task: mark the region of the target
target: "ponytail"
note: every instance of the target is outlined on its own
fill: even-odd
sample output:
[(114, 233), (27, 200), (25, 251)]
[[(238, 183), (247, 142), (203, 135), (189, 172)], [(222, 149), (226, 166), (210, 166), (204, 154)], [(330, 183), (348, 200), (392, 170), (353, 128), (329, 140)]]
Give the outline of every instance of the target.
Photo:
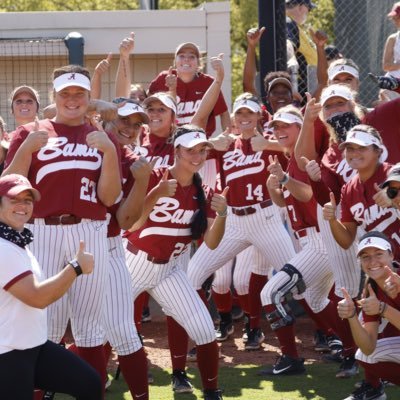
[(192, 239), (195, 240), (199, 239), (205, 232), (207, 229), (206, 201), (204, 190), (202, 185), (202, 181), (201, 177), (199, 173), (195, 173), (193, 177), (193, 184), (196, 186), (197, 190), (198, 209), (195, 213), (191, 225), (191, 229)]

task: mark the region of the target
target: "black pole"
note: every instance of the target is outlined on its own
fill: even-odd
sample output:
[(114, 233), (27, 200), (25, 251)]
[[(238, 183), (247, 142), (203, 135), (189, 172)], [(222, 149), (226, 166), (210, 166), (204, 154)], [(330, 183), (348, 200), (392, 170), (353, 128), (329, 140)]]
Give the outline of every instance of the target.
[(69, 64), (79, 65), (84, 66), (84, 39), (82, 35), (78, 32), (70, 32), (64, 39), (65, 44), (68, 49), (69, 53)]
[(259, 27), (265, 26), (266, 29), (260, 41), (260, 81), (261, 95), (264, 100), (266, 94), (263, 85), (264, 78), (270, 71), (287, 70), (286, 39), (287, 35), (286, 31), (285, 0), (258, 0)]

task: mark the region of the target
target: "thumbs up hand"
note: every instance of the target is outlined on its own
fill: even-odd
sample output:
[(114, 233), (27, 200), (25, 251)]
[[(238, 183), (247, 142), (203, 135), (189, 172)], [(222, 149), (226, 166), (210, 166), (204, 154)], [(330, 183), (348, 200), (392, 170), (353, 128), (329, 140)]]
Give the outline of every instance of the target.
[(388, 296), (394, 299), (397, 297), (400, 292), (400, 276), (396, 273), (391, 270), (389, 266), (385, 266), (385, 269), (387, 273), (387, 277), (385, 280), (384, 286), (384, 290)]
[(305, 166), (305, 169), (311, 180), (317, 182), (321, 181), (321, 169), (319, 164), (314, 160), (309, 161), (306, 157), (302, 156), (301, 159)]
[(386, 188), (380, 188), (378, 184), (375, 181), (374, 186), (376, 193), (373, 195), (373, 199), (377, 205), (383, 208), (393, 207), (392, 202), (392, 201), (387, 195)]
[(75, 257), (76, 260), (79, 264), (82, 270), (83, 275), (84, 274), (89, 274), (93, 271), (94, 265), (94, 258), (93, 254), (90, 253), (85, 251), (85, 242), (82, 240), (80, 240), (80, 245)]
[(376, 295), (370, 284), (368, 284), (368, 286), (364, 289), (363, 294), (363, 298), (357, 302), (362, 309), (365, 314), (369, 315), (376, 315), (380, 314), (379, 308), (380, 306), (380, 302), (376, 296)]
[(268, 143), (268, 141), (255, 127), (254, 132), (254, 136), (251, 137), (250, 141), (252, 148), (252, 150), (256, 152), (260, 151), (264, 151), (267, 147)]
[(337, 308), (339, 317), (343, 319), (353, 318), (356, 314), (356, 307), (352, 299), (349, 294), (345, 288), (342, 288), (343, 298), (343, 300), (339, 301)]
[(168, 88), (169, 91), (171, 92), (175, 92), (177, 87), (177, 75), (173, 73), (173, 68), (171, 65), (168, 70), (168, 74), (167, 74), (165, 79), (165, 83)]
[(317, 118), (322, 108), (322, 105), (316, 101), (316, 99), (311, 97), (310, 93), (307, 92), (306, 95), (307, 99), (307, 103), (304, 116), (304, 120), (307, 120), (311, 122), (314, 122)]
[(273, 155), (269, 155), (269, 165), (267, 168), (270, 173), (271, 174), (277, 176), (278, 180), (281, 181), (285, 178), (285, 174), (279, 161), (277, 155), (271, 156)]
[(97, 64), (95, 68), (95, 72), (101, 75), (103, 74), (109, 69), (111, 60), (112, 58), (112, 53), (109, 53), (106, 58), (102, 60)]
[(225, 188), (221, 194), (214, 193), (212, 198), (211, 201), (211, 209), (217, 213), (217, 215), (222, 217), (226, 216), (227, 208), (227, 199), (226, 201), (227, 194), (229, 190), (229, 187), (225, 187)]
[(178, 184), (176, 179), (168, 179), (169, 174), (169, 170), (170, 169), (166, 168), (160, 181), (157, 186), (157, 190), (159, 197), (171, 197), (175, 195), (177, 187)]
[(25, 141), (24, 142), (24, 146), (28, 148), (31, 153), (38, 151), (43, 147), (47, 145), (49, 136), (47, 131), (43, 130), (40, 130), (39, 124), (39, 120), (36, 116), (34, 123), (34, 128), (28, 135)]
[(336, 213), (337, 207), (335, 197), (333, 193), (331, 191), (330, 193), (330, 202), (326, 203), (323, 207), (323, 216), (326, 221), (327, 219), (327, 221), (336, 219)]

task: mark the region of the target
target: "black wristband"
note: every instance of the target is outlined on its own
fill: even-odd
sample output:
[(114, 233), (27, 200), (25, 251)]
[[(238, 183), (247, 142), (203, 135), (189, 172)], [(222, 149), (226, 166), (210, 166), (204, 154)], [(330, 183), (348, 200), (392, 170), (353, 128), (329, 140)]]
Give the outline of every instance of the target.
[(80, 276), (83, 272), (80, 265), (76, 259), (70, 260), (68, 264), (72, 266), (77, 276)]

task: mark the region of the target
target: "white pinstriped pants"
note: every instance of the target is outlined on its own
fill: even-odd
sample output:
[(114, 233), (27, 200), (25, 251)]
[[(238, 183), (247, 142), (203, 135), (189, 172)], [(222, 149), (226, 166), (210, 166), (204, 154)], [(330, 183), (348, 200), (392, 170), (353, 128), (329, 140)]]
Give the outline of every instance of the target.
[(241, 216), (233, 215), (229, 207), (224, 236), (219, 245), (215, 250), (210, 250), (204, 242), (191, 259), (189, 264), (188, 275), (190, 281), (196, 290), (200, 289), (202, 284), (209, 276), (220, 268), (238, 254), (253, 244), (264, 257), (269, 265), (273, 265), (275, 269), (281, 269), (287, 260), (291, 259), (295, 253), (293, 245), (288, 233), (283, 224), (280, 215), (278, 207), (272, 205), (263, 209), (258, 204), (253, 206), (258, 210), (255, 213), (250, 215)]
[(194, 342), (198, 345), (206, 344), (215, 341), (215, 336), (214, 325), (210, 315), (206, 307), (198, 294), (193, 288), (189, 282), (187, 276), (182, 267), (177, 264), (177, 260), (173, 260), (166, 264), (155, 264), (147, 260), (147, 254), (140, 250), (136, 255), (126, 249), (127, 264), (131, 279), (133, 290), (133, 295), (135, 299), (141, 293), (146, 290), (160, 305), (166, 315), (170, 316), (174, 319), (183, 327)]
[[(306, 286), (306, 290), (303, 295), (311, 309), (316, 313), (320, 312), (328, 305), (329, 301), (327, 297), (333, 284), (333, 275), (328, 260), (325, 248), (321, 237), (314, 227), (306, 228), (307, 232), (307, 236), (299, 239), (302, 250), (291, 259), (287, 263), (292, 265), (301, 273)], [(272, 294), (285, 284), (289, 280), (287, 272), (279, 271), (267, 282), (261, 293), (261, 299), (263, 306), (272, 304)]]
[(70, 319), (73, 336), (78, 347), (95, 347), (104, 344), (104, 332), (102, 326), (102, 318), (104, 307), (106, 284), (108, 277), (108, 250), (106, 234), (107, 230), (107, 221), (95, 221), (84, 219), (79, 224), (67, 225), (45, 225), (43, 219), (35, 219), (35, 223), (26, 225), (33, 233), (35, 238), (29, 247), (43, 269), (46, 279), (61, 271), (68, 262), (74, 258), (79, 248), (80, 239), (85, 241), (85, 250), (93, 254), (95, 262), (93, 272), (88, 275), (82, 275), (77, 278), (64, 296), (48, 306), (48, 328), (49, 340), (59, 343), (64, 335), (67, 327), (68, 320)]
[(371, 364), (382, 362), (392, 362), (400, 364), (400, 336), (396, 336), (394, 337), (390, 337), (377, 340), (376, 347), (374, 351), (369, 355), (365, 355), (359, 348), (357, 351), (355, 357), (359, 360), (366, 363)]
[(109, 262), (109, 267), (107, 283), (107, 289), (105, 293), (104, 326), (106, 337), (116, 351), (118, 355), (128, 355), (134, 353), (142, 347), (133, 319), (134, 312), (133, 303), (133, 296), (131, 278), (126, 263), (125, 253), (122, 242), (121, 236), (117, 236), (108, 238)]

